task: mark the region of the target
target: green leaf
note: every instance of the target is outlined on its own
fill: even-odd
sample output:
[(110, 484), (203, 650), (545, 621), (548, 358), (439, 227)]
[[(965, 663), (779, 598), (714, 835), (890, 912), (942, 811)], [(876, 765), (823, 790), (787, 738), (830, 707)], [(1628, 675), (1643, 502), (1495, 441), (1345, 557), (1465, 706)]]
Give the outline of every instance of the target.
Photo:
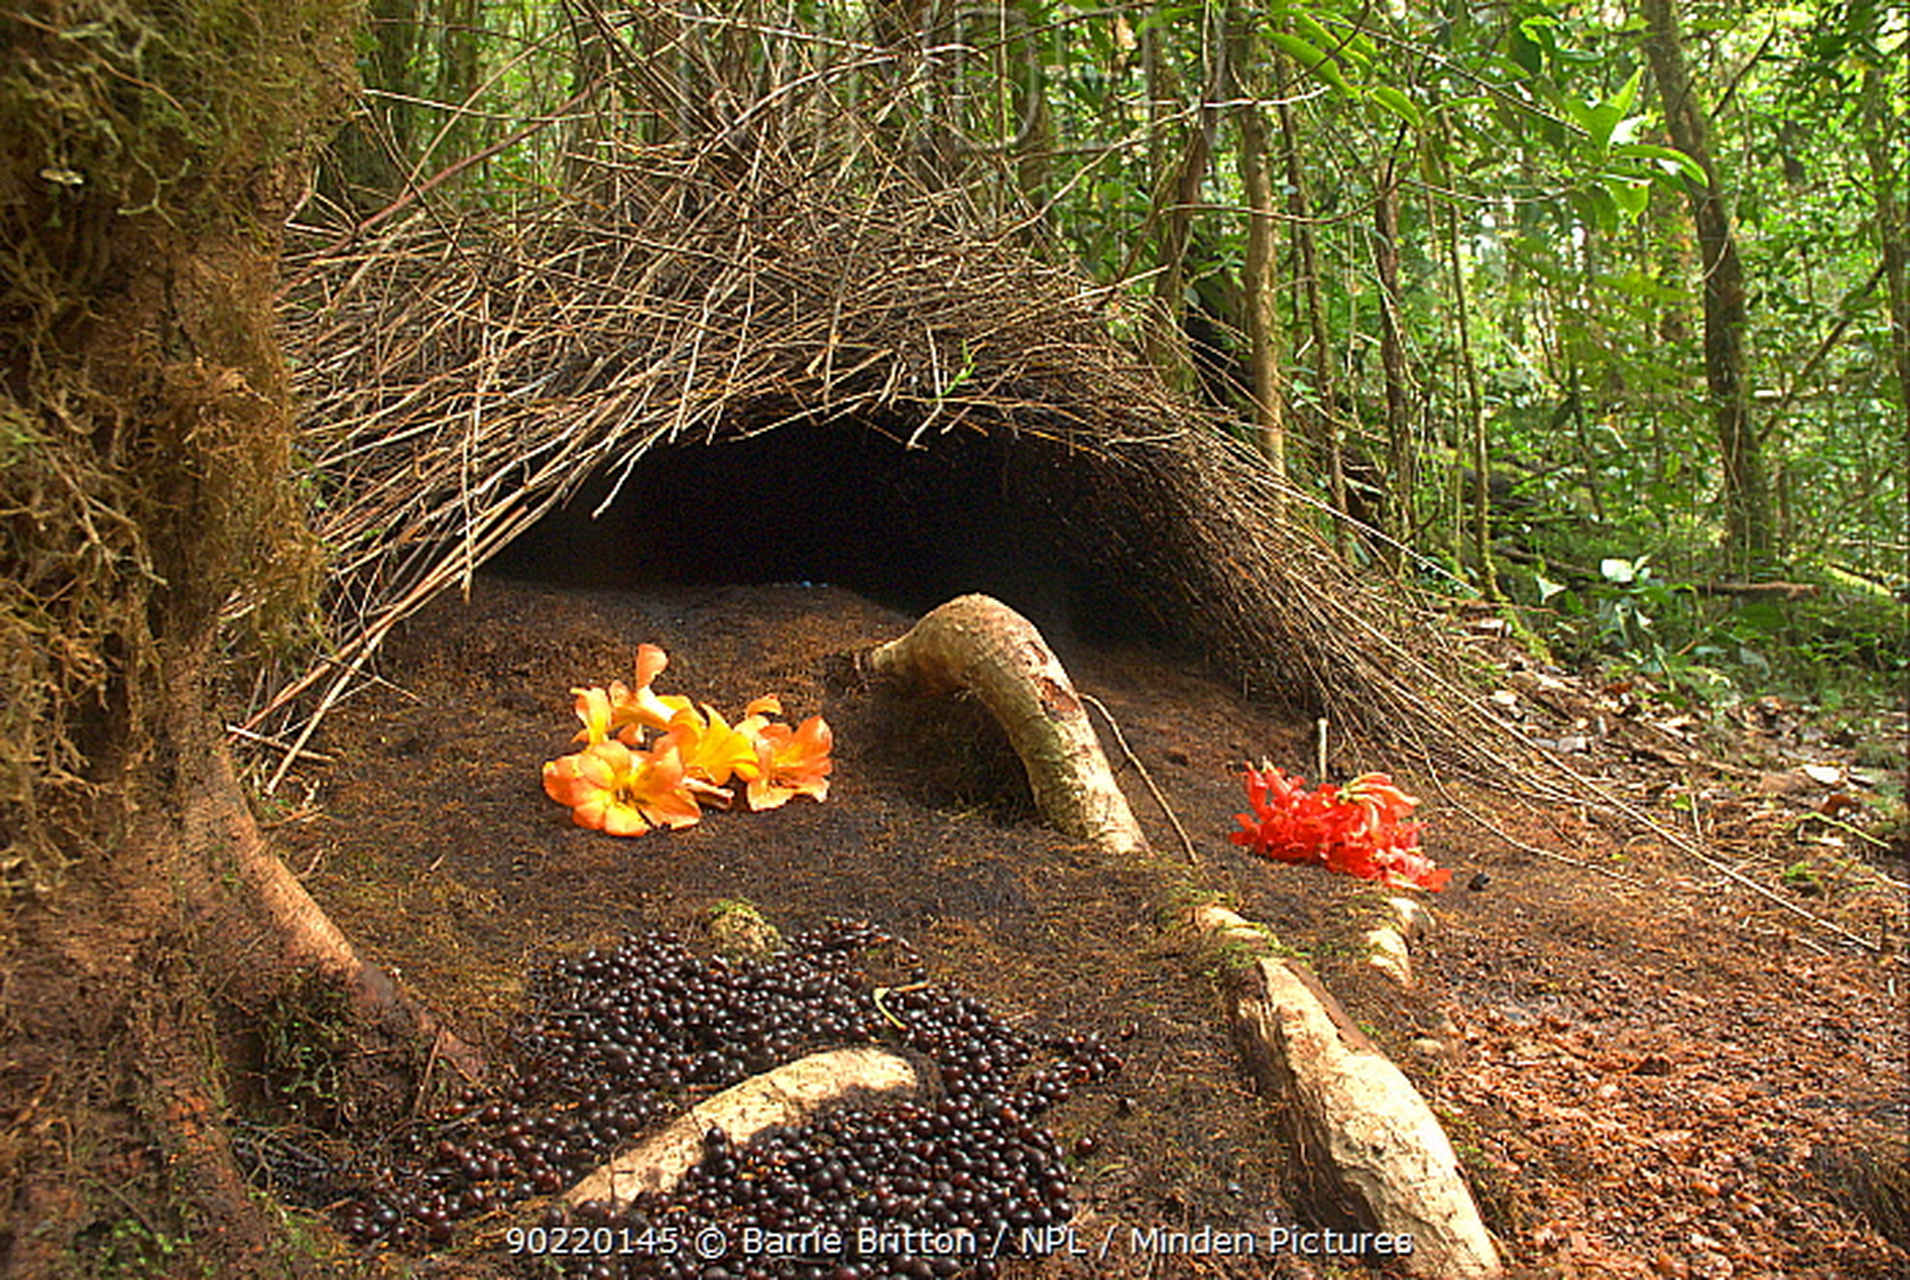
[(1377, 86), (1369, 90), (1369, 98), (1416, 129), (1423, 127), (1424, 119), (1422, 112), (1404, 93), (1390, 86)]
[(1331, 32), (1309, 13), (1297, 12), (1291, 15), (1292, 24), (1302, 36), (1323, 51), (1332, 50), (1331, 56), (1343, 58), (1357, 66), (1362, 63), (1354, 52), (1348, 40)]
[(1571, 206), (1581, 219), (1600, 231), (1609, 233), (1617, 230), (1621, 224), (1620, 212), (1611, 194), (1602, 183), (1578, 189), (1570, 193)]
[(1498, 100), (1488, 94), (1468, 94), (1445, 98), (1430, 108), (1433, 112), (1446, 114), (1454, 117), (1457, 123), (1467, 123), (1480, 112), (1490, 109), (1498, 104)]
[(1144, 15), (1134, 22), (1133, 28), (1137, 36), (1156, 28), (1170, 28), (1174, 25), (1199, 14), (1198, 6), (1179, 5), (1177, 6), (1163, 6)]
[(1650, 184), (1649, 179), (1630, 179), (1620, 175), (1602, 174), (1600, 180), (1622, 216), (1628, 221), (1635, 221), (1649, 204)]
[(1609, 102), (1602, 102), (1592, 107), (1582, 117), (1574, 113), (1579, 122), (1586, 130), (1597, 153), (1602, 156), (1608, 152), (1613, 132), (1624, 119), (1622, 111), (1615, 105)]
[(1670, 285), (1638, 268), (1634, 267), (1619, 273), (1599, 273), (1595, 279), (1599, 285), (1630, 297), (1664, 305), (1683, 305), (1692, 301), (1689, 291), (1680, 286)]
[(1580, 104), (1568, 98), (1561, 103), (1573, 121), (1586, 131), (1597, 154), (1603, 158), (1611, 148), (1614, 138), (1623, 128), (1623, 137), (1628, 140), (1635, 128), (1625, 128), (1643, 73), (1640, 67), (1615, 96), (1593, 104)]
[(1341, 70), (1333, 58), (1311, 43), (1290, 33), (1274, 32), (1267, 36), (1275, 46), (1299, 63), (1304, 70), (1344, 93), (1351, 94), (1352, 90)]
[(1680, 174), (1695, 183), (1704, 184), (1707, 180), (1702, 166), (1688, 154), (1674, 148), (1660, 145), (1636, 143), (1624, 143), (1613, 147), (1612, 153), (1614, 157), (1655, 162), (1666, 174)]
[(1640, 67), (1634, 71), (1632, 75), (1611, 102), (1621, 117), (1629, 113), (1635, 104), (1644, 69)]
[(1556, 53), (1557, 48), (1555, 31), (1557, 20), (1548, 16), (1536, 16), (1523, 19), (1511, 34), (1511, 55), (1528, 74), (1536, 76), (1543, 73), (1546, 53)]

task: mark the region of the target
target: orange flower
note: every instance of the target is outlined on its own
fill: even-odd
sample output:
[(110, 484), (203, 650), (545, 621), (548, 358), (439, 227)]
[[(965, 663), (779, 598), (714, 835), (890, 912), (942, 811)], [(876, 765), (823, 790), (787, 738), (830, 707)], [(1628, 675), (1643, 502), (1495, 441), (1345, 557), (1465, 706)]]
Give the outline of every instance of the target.
[[(616, 681), (607, 687), (573, 688), (583, 750), (545, 763), (542, 780), (549, 796), (571, 808), (575, 823), (616, 835), (637, 835), (659, 826), (682, 827), (699, 821), (700, 803), (727, 807), (733, 803), (732, 778), (747, 784), (751, 808), (776, 808), (798, 793), (826, 799), (833, 734), (819, 715), (796, 729), (769, 719), (783, 710), (773, 694), (752, 701), (735, 727), (705, 703), (700, 713), (688, 697), (655, 694), (651, 686), (669, 663), (661, 647), (645, 643), (637, 648), (634, 689)], [(661, 734), (647, 749), (643, 741), (648, 730)]]
[(685, 827), (700, 820), (700, 809), (684, 784), (684, 766), (676, 747), (668, 744), (653, 752), (637, 751), (616, 739), (591, 743), (585, 750), (546, 763), (543, 770), (544, 789), (553, 799), (571, 808), (577, 825), (619, 836), (640, 835), (656, 826)]
[(776, 722), (763, 723), (755, 732), (758, 757), (758, 776), (749, 779), (748, 796), (751, 809), (762, 810), (779, 807), (796, 794), (807, 794), (819, 801), (827, 799), (828, 777), (834, 767), (829, 757), (833, 742), (832, 732), (821, 716), (810, 716), (797, 730)]
[[(614, 686), (621, 694), (618, 700), (619, 727), (633, 726), (666, 732), (680, 716), (696, 717), (693, 701), (681, 695), (659, 696), (650, 687), (669, 663), (665, 651), (653, 644), (639, 644), (635, 665), (636, 688), (627, 690)], [(625, 731), (633, 735), (640, 733), (640, 729), (629, 728)]]
[(1339, 802), (1354, 804), (1360, 809), (1359, 830), (1376, 839), (1384, 831), (1399, 824), (1420, 802), (1417, 798), (1405, 795), (1392, 782), (1389, 776), (1383, 773), (1367, 773), (1355, 777), (1340, 791)]
[(690, 775), (720, 787), (726, 785), (734, 773), (748, 780), (756, 776), (758, 769), (758, 750), (753, 737), (740, 726), (732, 728), (716, 710), (706, 704), (703, 716), (680, 716), (670, 727), (663, 740), (676, 746)]
[(745, 737), (750, 744), (750, 757), (748, 761), (736, 760), (736, 775), (753, 784), (764, 775), (764, 731), (774, 725), (769, 716), (782, 714), (782, 705), (777, 695), (764, 695), (751, 701), (745, 709), (745, 716), (735, 727), (735, 731)]
[(626, 692), (620, 683), (613, 683), (609, 690), (599, 687), (581, 688), (573, 687), (571, 691), (575, 696), (574, 711), (585, 727), (575, 736), (574, 740), (594, 744), (605, 741), (613, 736), (617, 727), (615, 699)]
[(639, 646), (635, 667), (637, 684), (634, 690), (618, 680), (605, 687), (573, 688), (576, 714), (585, 726), (574, 739), (593, 744), (613, 737), (632, 747), (641, 746), (644, 729), (666, 731), (678, 718), (697, 716), (690, 699), (679, 695), (659, 696), (650, 686), (668, 664), (667, 655), (660, 647), (646, 643)]

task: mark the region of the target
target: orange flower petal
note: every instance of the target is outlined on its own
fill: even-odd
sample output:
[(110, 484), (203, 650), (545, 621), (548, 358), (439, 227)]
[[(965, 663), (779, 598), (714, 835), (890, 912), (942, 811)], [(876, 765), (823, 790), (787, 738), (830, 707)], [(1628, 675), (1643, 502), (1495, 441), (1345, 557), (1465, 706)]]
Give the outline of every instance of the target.
[(650, 643), (641, 643), (638, 648), (635, 662), (636, 682), (639, 687), (647, 688), (661, 672), (667, 668), (668, 662), (667, 654), (660, 647)]
[(629, 690), (620, 685), (613, 686), (620, 695), (617, 699), (618, 725), (636, 725), (659, 731), (666, 731), (674, 721), (686, 715), (695, 716), (694, 706), (689, 698), (678, 695), (660, 696), (650, 686), (669, 664), (665, 651), (653, 644), (639, 644), (635, 665), (636, 687)]
[(586, 750), (547, 763), (543, 771), (546, 793), (572, 808), (573, 820), (580, 826), (622, 836), (639, 835), (657, 826), (683, 827), (700, 820), (700, 810), (686, 786), (682, 759), (674, 744), (652, 752), (638, 751), (615, 739), (591, 744)]
[(585, 801), (593, 791), (602, 789), (597, 783), (582, 774), (583, 755), (579, 753), (547, 762), (543, 767), (543, 782), (546, 792), (553, 800), (573, 808)]
[(728, 783), (732, 775), (740, 773), (746, 778), (753, 777), (758, 769), (758, 750), (754, 737), (738, 728), (732, 728), (714, 708), (704, 706), (705, 716), (692, 719), (685, 716), (672, 725), (666, 739), (679, 749), (687, 774), (721, 787)]
[(778, 808), (794, 795), (806, 794), (819, 801), (827, 800), (828, 777), (834, 768), (829, 756), (833, 743), (832, 731), (821, 716), (811, 716), (796, 731), (781, 723), (766, 724), (757, 735), (760, 777), (750, 781), (749, 798), (752, 809)]
[(694, 797), (685, 785), (685, 769), (679, 750), (671, 743), (659, 747), (631, 791), (644, 816), (650, 823), (675, 829), (693, 825), (700, 821), (701, 811)]
[(570, 691), (575, 695), (574, 710), (584, 727), (573, 740), (595, 743), (611, 737), (616, 718), (612, 692), (623, 692), (621, 684), (608, 691), (602, 687), (574, 688)]

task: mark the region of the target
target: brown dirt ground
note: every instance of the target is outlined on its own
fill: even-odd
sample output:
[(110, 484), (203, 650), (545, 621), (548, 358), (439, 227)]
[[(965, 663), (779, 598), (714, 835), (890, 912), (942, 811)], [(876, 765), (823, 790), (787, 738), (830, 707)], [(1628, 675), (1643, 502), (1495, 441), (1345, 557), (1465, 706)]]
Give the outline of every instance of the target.
[[(269, 817), (278, 848), (344, 930), (472, 1041), (500, 1056), (532, 965), (656, 925), (695, 936), (700, 914), (719, 898), (747, 898), (787, 929), (839, 915), (867, 918), (914, 942), (934, 976), (979, 996), (1008, 1021), (1053, 1032), (1099, 1031), (1117, 1040), (1126, 1068), (1050, 1117), (1065, 1146), (1090, 1133), (1098, 1144), (1075, 1168), (1083, 1239), (1116, 1238), (1101, 1271), (1119, 1275), (1363, 1275), (1361, 1263), (1135, 1257), (1125, 1251), (1128, 1227), (1237, 1228), (1307, 1219), (1283, 1167), (1279, 1104), (1253, 1092), (1228, 1041), (1215, 977), (1185, 940), (1159, 927), (1188, 856), (1130, 769), (1122, 778), (1159, 855), (1118, 866), (1038, 826), (1012, 754), (972, 704), (905, 702), (860, 680), (851, 656), (904, 631), (912, 619), (833, 588), (795, 586), (568, 591), (479, 577), (469, 600), (443, 599), (390, 644), (379, 685), (333, 711), (312, 746), (330, 762), (300, 764)], [(1419, 987), (1404, 993), (1373, 974), (1357, 937), (1372, 886), (1246, 858), (1225, 839), (1241, 806), (1237, 764), (1264, 757), (1311, 775), (1309, 733), (1273, 718), (1182, 658), (1061, 647), (1079, 686), (1104, 700), (1194, 840), (1199, 879), (1309, 958), (1352, 1014), (1408, 1072), (1444, 1118), (1488, 1220), (1519, 1275), (1876, 1277), (1910, 1275), (1910, 1256), (1858, 1211), (1878, 1165), (1902, 1182), (1907, 1057), (1901, 901), (1860, 874), (1816, 906), (1869, 935), (1889, 930), (1889, 956), (1862, 955), (1719, 880), (1700, 864), (1588, 812), (1528, 806), (1349, 749), (1333, 772), (1388, 767), (1427, 799), (1425, 844), (1455, 881), (1431, 900), (1438, 928), (1416, 953)], [(835, 727), (837, 768), (829, 801), (760, 814), (712, 814), (696, 829), (623, 841), (576, 828), (540, 791), (539, 765), (569, 748), (569, 686), (627, 677), (635, 644), (647, 639), (672, 654), (660, 691), (691, 693), (728, 711), (773, 690), (795, 718), (821, 710)], [(426, 1271), (476, 1275), (496, 1253), (497, 1232), (479, 1225)], [(1457, 799), (1490, 816), (1495, 827), (1574, 862), (1531, 855), (1455, 809)]]

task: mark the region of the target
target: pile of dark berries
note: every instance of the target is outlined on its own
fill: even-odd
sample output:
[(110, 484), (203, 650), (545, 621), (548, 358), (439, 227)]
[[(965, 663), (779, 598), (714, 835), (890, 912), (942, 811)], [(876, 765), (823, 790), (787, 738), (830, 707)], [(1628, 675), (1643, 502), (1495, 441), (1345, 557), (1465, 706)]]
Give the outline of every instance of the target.
[[(973, 999), (924, 980), (908, 947), (867, 924), (838, 921), (789, 939), (787, 951), (762, 960), (699, 955), (668, 935), (655, 934), (558, 962), (532, 980), (532, 1011), (514, 1035), (519, 1074), (498, 1097), (470, 1097), (394, 1143), (389, 1160), (332, 1209), (342, 1231), (358, 1241), (429, 1247), (449, 1241), (455, 1222), (561, 1190), (635, 1139), (722, 1088), (820, 1049), (858, 1044), (897, 1043), (936, 1062), (944, 1090), (935, 1101), (880, 1110), (838, 1110), (801, 1129), (774, 1129), (737, 1149), (719, 1129), (707, 1134), (705, 1157), (671, 1196), (646, 1195), (620, 1212), (593, 1202), (568, 1215), (554, 1202), (537, 1231), (512, 1230), (512, 1249), (585, 1276), (659, 1276), (669, 1280), (868, 1280), (993, 1274), (995, 1255), (1012, 1256), (1026, 1230), (1065, 1224), (1073, 1214), (1061, 1151), (1038, 1119), (1080, 1084), (1105, 1079), (1120, 1063), (1098, 1037), (1030, 1040), (1005, 1026)], [(812, 1229), (839, 1233), (848, 1246), (829, 1257), (737, 1253), (750, 1228), (791, 1236)], [(959, 1231), (980, 1242), (981, 1252), (910, 1251), (915, 1241)], [(712, 1231), (734, 1247), (725, 1257), (698, 1258), (693, 1242)], [(898, 986), (877, 985), (868, 962), (877, 955), (902, 978)], [(857, 1238), (883, 1242), (865, 1255), (853, 1247)]]

